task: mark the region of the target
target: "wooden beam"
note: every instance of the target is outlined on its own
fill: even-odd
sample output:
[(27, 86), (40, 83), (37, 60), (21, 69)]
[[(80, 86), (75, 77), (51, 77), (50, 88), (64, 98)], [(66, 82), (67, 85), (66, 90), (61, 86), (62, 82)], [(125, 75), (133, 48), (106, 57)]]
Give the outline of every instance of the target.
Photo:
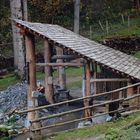
[[(133, 88), (128, 88), (127, 91), (127, 97), (134, 95), (133, 94)], [(127, 83), (128, 86), (132, 85), (131, 79), (129, 79)]]
[[(54, 92), (53, 94), (54, 90), (53, 92), (53, 83), (52, 70), (51, 65), (47, 65), (47, 67), (45, 67), (45, 95), (47, 99), (51, 104), (54, 103), (53, 96)], [(45, 64), (49, 63), (47, 64), (49, 64), (51, 60), (51, 52), (49, 44), (47, 39), (44, 39), (44, 56)]]
[[(29, 52), (27, 53), (26, 54), (26, 61), (28, 62), (29, 66), (29, 77), (28, 81), (29, 79), (28, 86), (28, 96), (27, 94), (28, 102), (27, 100), (28, 104), (28, 109), (31, 110), (29, 109), (33, 109), (37, 106), (36, 102), (36, 98), (33, 97), (32, 94), (33, 91), (36, 91), (36, 86), (37, 88), (36, 83), (36, 65), (35, 61), (36, 63), (35, 54), (35, 40), (33, 35), (29, 34), (27, 35), (26, 36), (26, 52)], [(29, 122), (33, 120), (38, 118), (38, 112), (32, 111), (34, 112), (28, 112), (28, 120)], [(36, 123), (31, 127), (36, 128), (40, 127), (40, 123)], [(40, 133), (41, 132), (37, 133), (40, 134)], [(35, 134), (30, 134), (33, 135)]]
[(126, 78), (127, 79), (123, 78), (111, 78), (109, 79), (92, 79), (90, 80), (91, 84), (93, 82), (124, 82), (124, 81), (128, 82), (130, 80)]
[[(65, 55), (61, 54), (63, 55), (57, 55), (59, 54), (58, 52), (56, 56), (55, 54), (52, 58), (53, 59), (71, 59), (82, 58), (80, 56), (74, 55)], [(56, 52), (57, 50), (59, 48), (56, 48)], [(61, 49), (60, 47), (59, 49)]]
[[(127, 97), (131, 97), (133, 94), (133, 88), (128, 88), (127, 91)], [(135, 104), (135, 99), (129, 101), (129, 106), (133, 106), (131, 105)], [(129, 79), (129, 81), (127, 83), (128, 86), (132, 85), (131, 79)]]
[[(86, 91), (85, 96), (90, 96), (90, 64), (88, 61), (85, 67), (85, 72), (86, 76), (85, 74), (86, 78)], [(85, 118), (89, 117), (91, 114), (89, 109), (85, 110)], [(85, 107), (88, 107), (89, 105), (89, 99), (85, 99), (84, 102)]]
[[(98, 63), (94, 62), (94, 73), (93, 78), (96, 79), (97, 77), (97, 64)], [(95, 80), (94, 83), (94, 94), (97, 94), (97, 85)]]
[[(140, 94), (140, 86), (137, 86), (137, 94)], [(137, 101), (139, 105), (140, 101), (140, 96)]]
[[(59, 83), (59, 87), (60, 85), (61, 89), (66, 89), (66, 79), (65, 68), (63, 66), (59, 66), (61, 67), (58, 67), (58, 75), (59, 79), (58, 77), (59, 81), (58, 80)], [(63, 60), (61, 59), (63, 55), (63, 49), (59, 47), (56, 47), (56, 52), (57, 54), (56, 58), (57, 56), (57, 63), (63, 63)], [(59, 59), (58, 60), (58, 58), (59, 58)]]
[(37, 66), (47, 66), (56, 67), (65, 66), (69, 66), (74, 67), (75, 66), (76, 67), (85, 65), (82, 63), (51, 63), (47, 62), (49, 63), (36, 63)]

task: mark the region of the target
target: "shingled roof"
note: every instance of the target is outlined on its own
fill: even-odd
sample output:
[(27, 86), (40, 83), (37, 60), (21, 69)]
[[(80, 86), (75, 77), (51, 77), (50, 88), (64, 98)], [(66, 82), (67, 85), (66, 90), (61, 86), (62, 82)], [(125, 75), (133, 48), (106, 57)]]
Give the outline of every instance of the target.
[(135, 78), (140, 80), (140, 62), (138, 59), (126, 54), (119, 51), (113, 49), (104, 45), (102, 45), (94, 41), (93, 41), (81, 36), (74, 33), (73, 32), (62, 27), (57, 25), (48, 24), (36, 23), (26, 22), (21, 20), (13, 19), (13, 20), (17, 25), (19, 27), (28, 30), (29, 32), (37, 34), (45, 38), (52, 40), (65, 48), (67, 48), (76, 52), (82, 56), (87, 58), (88, 59), (95, 61), (104, 66), (106, 66), (119, 72), (127, 75), (131, 77), (131, 78)]

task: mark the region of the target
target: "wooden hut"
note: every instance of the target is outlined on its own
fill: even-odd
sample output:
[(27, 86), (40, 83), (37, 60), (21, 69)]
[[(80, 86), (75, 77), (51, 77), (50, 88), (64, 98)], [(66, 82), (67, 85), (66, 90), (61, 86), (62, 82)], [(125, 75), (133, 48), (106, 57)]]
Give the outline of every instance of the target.
[[(90, 87), (91, 83), (94, 83), (94, 94), (99, 94), (104, 92), (113, 90), (125, 86), (130, 85), (139, 81), (140, 81), (140, 61), (133, 57), (124, 53), (113, 49), (104, 45), (102, 45), (94, 41), (90, 40), (72, 32), (72, 31), (66, 29), (60, 26), (56, 25), (36, 23), (33, 23), (15, 19), (12, 21), (21, 29), (21, 33), (26, 36), (26, 60), (29, 72), (29, 79), (28, 102), (28, 107), (31, 108), (35, 107), (35, 100), (32, 94), (36, 89), (36, 66), (44, 66), (45, 70), (45, 90), (46, 96), (50, 103), (54, 103), (53, 98), (54, 91), (53, 84), (52, 67), (60, 67), (62, 68), (66, 66), (81, 66), (85, 68), (85, 73), (86, 89), (85, 96), (89, 96), (91, 91), (90, 92)], [(35, 57), (35, 36), (38, 36), (44, 40), (44, 58), (45, 62), (43, 63), (36, 64)], [(139, 87), (134, 89), (130, 88), (120, 94), (116, 93), (112, 94), (112, 96), (107, 100), (113, 99), (117, 99), (121, 96), (126, 97), (139, 93)], [(80, 58), (85, 61), (81, 63), (64, 62), (60, 60), (64, 57), (63, 52), (66, 50), (71, 54), (66, 57)], [(64, 76), (62, 73), (60, 76), (60, 82), (63, 87), (65, 87)], [(51, 52), (52, 47), (60, 52), (54, 56)], [(34, 119), (34, 112), (29, 112), (29, 119), (32, 120)], [(57, 57), (60, 61), (53, 63), (51, 57)], [(89, 100), (85, 100), (85, 106), (89, 106)], [(130, 102), (125, 104), (130, 106), (134, 103)], [(85, 117), (89, 115), (88, 113), (85, 113)], [(92, 79), (91, 76), (91, 70), (92, 72)]]

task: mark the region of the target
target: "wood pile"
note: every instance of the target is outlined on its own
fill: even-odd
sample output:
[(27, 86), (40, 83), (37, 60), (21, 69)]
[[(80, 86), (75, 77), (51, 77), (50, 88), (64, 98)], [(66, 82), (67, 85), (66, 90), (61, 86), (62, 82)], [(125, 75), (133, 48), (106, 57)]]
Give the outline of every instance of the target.
[(134, 54), (136, 51), (140, 51), (140, 37), (116, 37), (114, 38), (108, 38), (105, 40), (104, 40), (103, 44), (117, 50), (121, 51), (130, 55), (130, 54)]

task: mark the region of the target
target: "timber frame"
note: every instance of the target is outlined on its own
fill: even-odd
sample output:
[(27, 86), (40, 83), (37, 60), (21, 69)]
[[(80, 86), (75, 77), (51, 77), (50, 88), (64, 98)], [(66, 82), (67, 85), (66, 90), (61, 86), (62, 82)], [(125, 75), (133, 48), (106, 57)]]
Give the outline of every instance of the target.
[[(95, 96), (101, 93), (106, 92), (127, 86), (131, 86), (131, 85), (140, 81), (140, 63), (137, 59), (130, 56), (121, 52), (115, 50), (111, 48), (107, 47), (78, 35), (57, 25), (42, 24), (38, 23), (32, 23), (19, 20), (13, 19), (16, 25), (21, 29), (21, 34), (25, 35), (26, 43), (26, 61), (28, 69), (29, 76), (28, 83), (28, 109), (32, 110), (37, 107), (36, 98), (32, 96), (34, 91), (36, 91), (37, 87), (36, 82), (36, 67), (44, 67), (45, 75), (45, 95), (48, 100), (51, 104), (54, 104), (53, 95), (54, 95), (53, 82), (52, 67), (58, 67), (59, 73), (59, 84), (61, 88), (66, 89), (66, 82), (65, 67), (83, 67), (85, 72), (83, 72), (85, 83), (85, 91), (84, 96), (89, 97), (91, 94), (91, 85), (93, 82), (94, 86), (93, 92)], [(44, 43), (44, 63), (36, 63), (35, 52), (35, 36), (39, 36), (43, 39)], [(139, 85), (136, 90), (133, 87), (126, 89), (126, 92), (119, 91), (119, 94), (115, 92), (110, 96), (109, 100), (113, 100), (120, 101), (124, 96), (127, 98), (135, 94), (139, 94)], [(85, 119), (87, 119), (91, 116), (89, 108), (88, 109), (90, 98), (84, 98), (85, 114)], [(32, 122), (38, 118), (38, 114), (36, 109), (36, 111), (28, 112), (28, 119)], [(63, 62), (63, 59), (76, 59), (78, 58), (82, 59), (82, 62)], [(129, 102), (125, 101), (125, 103), (131, 107), (137, 99), (134, 99)], [(41, 125), (37, 121), (34, 125), (32, 129), (35, 130)], [(64, 55), (63, 52), (65, 50), (69, 51), (72, 54), (68, 55)], [(51, 47), (56, 49), (57, 54), (52, 54)], [(56, 63), (52, 63), (51, 59), (57, 59)], [(100, 74), (98, 71), (99, 67), (102, 72)], [(115, 110), (119, 108), (115, 108)]]

